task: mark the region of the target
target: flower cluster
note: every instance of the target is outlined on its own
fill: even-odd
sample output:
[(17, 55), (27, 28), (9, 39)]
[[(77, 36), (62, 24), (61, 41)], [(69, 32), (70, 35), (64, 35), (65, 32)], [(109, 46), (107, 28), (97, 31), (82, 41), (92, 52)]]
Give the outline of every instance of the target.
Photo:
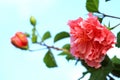
[(71, 47), (70, 51), (74, 57), (75, 56), (77, 58), (84, 60), (90, 67), (94, 67), (97, 68), (101, 67), (101, 64), (99, 64), (103, 61), (107, 51), (111, 48), (112, 48), (112, 45), (115, 44), (115, 37), (113, 33), (104, 26), (101, 25), (97, 17), (93, 16), (92, 13), (89, 13), (89, 17), (85, 20), (81, 19), (83, 18), (79, 18), (76, 20), (72, 20), (68, 22), (68, 24), (70, 27), (70, 33)]

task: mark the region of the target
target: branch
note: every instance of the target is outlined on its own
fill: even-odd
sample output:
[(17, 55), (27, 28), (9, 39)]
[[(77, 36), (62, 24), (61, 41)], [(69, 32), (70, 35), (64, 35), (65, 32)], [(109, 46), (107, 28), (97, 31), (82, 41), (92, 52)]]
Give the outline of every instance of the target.
[(111, 30), (119, 26), (120, 24), (119, 22), (118, 24), (111, 28), (109, 29)]
[[(69, 50), (63, 48), (59, 48), (54, 46), (50, 46), (42, 42), (38, 42), (36, 43), (42, 46), (45, 46), (47, 48), (43, 48), (46, 49), (54, 49), (59, 51), (63, 51), (67, 53), (70, 53)], [(39, 49), (35, 50), (28, 50), (30, 51), (34, 51), (43, 50), (43, 49)]]
[(51, 48), (57, 50), (64, 50), (62, 49), (57, 47), (51, 46), (48, 45), (42, 42), (38, 42), (37, 44), (39, 44), (39, 45), (47, 47), (49, 50)]
[(113, 18), (120, 19), (120, 17), (113, 16), (109, 15), (99, 12), (98, 13), (103, 15), (105, 17), (109, 17)]

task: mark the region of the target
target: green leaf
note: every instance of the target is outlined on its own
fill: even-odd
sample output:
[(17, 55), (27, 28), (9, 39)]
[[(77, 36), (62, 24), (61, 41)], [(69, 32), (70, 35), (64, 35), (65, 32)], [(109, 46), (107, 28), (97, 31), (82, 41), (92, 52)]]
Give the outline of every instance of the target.
[(61, 32), (57, 34), (54, 39), (54, 42), (56, 42), (64, 38), (70, 37), (69, 33), (67, 32)]
[(99, 69), (93, 72), (92, 73), (89, 80), (108, 80), (106, 78), (106, 74), (105, 76), (104, 71), (106, 69)]
[(61, 48), (65, 49), (70, 50), (70, 44), (66, 44)]
[[(106, 80), (106, 78), (111, 71), (113, 70), (112, 63), (108, 56), (106, 55), (105, 59), (103, 60), (102, 65), (99, 69), (97, 69), (90, 67), (83, 61), (80, 62), (82, 62), (82, 66), (83, 64), (86, 68), (88, 72), (89, 70), (90, 75), (91, 73), (89, 80)], [(105, 63), (106, 63), (106, 64), (105, 65)]]
[[(112, 68), (112, 63), (108, 56), (106, 55), (104, 60), (103, 60), (101, 68), (93, 70), (91, 73), (90, 80), (108, 80), (106, 78), (108, 74), (112, 71), (113, 67)], [(105, 63), (106, 63), (106, 64), (105, 65)]]
[(57, 65), (54, 57), (51, 51), (52, 50), (48, 50), (48, 51), (45, 56), (44, 58), (44, 62), (48, 68), (58, 67), (57, 66)]
[(104, 24), (105, 27), (110, 30), (114, 29), (114, 27), (111, 27), (110, 23), (109, 21), (108, 25), (106, 25)]
[[(106, 80), (107, 75), (112, 71), (112, 63), (108, 56), (106, 56), (104, 60), (101, 64), (102, 64), (102, 67), (97, 70), (97, 68), (95, 71), (91, 72), (91, 76), (90, 79), (92, 80)], [(99, 79), (97, 79), (97, 78), (98, 78)]]
[(117, 35), (117, 42), (116, 47), (120, 48), (120, 32), (118, 32)]
[(73, 56), (72, 55), (69, 51), (70, 51), (70, 44), (65, 44), (62, 48), (65, 50), (59, 54), (58, 55), (62, 56), (66, 56), (66, 60), (68, 61), (71, 60), (75, 60), (75, 57)]
[(106, 29), (112, 30), (110, 23), (109, 21), (108, 26), (104, 25), (108, 28)]
[(116, 64), (120, 64), (120, 59), (115, 56), (112, 58), (112, 62)]
[(109, 20), (108, 27), (110, 28), (111, 27), (110, 22)]
[(25, 46), (19, 49), (24, 50), (29, 50), (29, 46), (27, 46), (29, 45)]
[(63, 52), (62, 52), (59, 54), (57, 55), (69, 55), (70, 54), (69, 50), (70, 52), (70, 44), (66, 44), (61, 48), (64, 49)]
[(99, 0), (87, 0), (86, 5), (86, 9), (90, 12), (98, 12), (99, 2)]
[(114, 64), (114, 68), (115, 70), (119, 70), (120, 72), (120, 59), (115, 56), (112, 58), (112, 63)]
[(112, 72), (111, 73), (115, 76), (120, 78), (120, 71), (118, 70), (112, 70)]
[(57, 55), (62, 56), (66, 56), (66, 60), (68, 61), (71, 60), (75, 60), (75, 57), (70, 54), (72, 53), (64, 52), (64, 51), (59, 54)]
[(51, 37), (51, 35), (49, 31), (48, 31), (46, 32), (45, 32), (42, 38), (42, 42)]
[(104, 18), (98, 18), (99, 22), (102, 23), (103, 19)]
[(115, 76), (118, 77), (120, 77), (120, 59), (115, 56), (112, 58), (113, 68), (113, 69), (111, 73)]
[(75, 60), (75, 57), (70, 54), (69, 53), (66, 57), (67, 62), (68, 61), (71, 60)]
[(28, 37), (30, 37), (30, 34), (26, 32), (24, 34)]

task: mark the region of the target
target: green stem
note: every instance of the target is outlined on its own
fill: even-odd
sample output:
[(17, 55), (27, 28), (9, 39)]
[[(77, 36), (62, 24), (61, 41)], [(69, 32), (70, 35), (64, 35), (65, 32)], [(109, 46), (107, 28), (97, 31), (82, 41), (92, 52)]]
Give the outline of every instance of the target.
[(109, 29), (111, 30), (119, 26), (120, 26), (120, 23), (111, 28)]

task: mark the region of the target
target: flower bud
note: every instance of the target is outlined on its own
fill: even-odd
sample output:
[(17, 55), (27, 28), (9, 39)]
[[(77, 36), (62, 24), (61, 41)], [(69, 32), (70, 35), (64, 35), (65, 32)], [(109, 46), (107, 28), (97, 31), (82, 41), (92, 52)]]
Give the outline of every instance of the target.
[(11, 42), (15, 47), (26, 50), (28, 49), (28, 42), (27, 37), (24, 33), (20, 32), (18, 32), (15, 34), (16, 35), (11, 38)]
[(36, 25), (36, 21), (35, 17), (31, 16), (30, 18), (30, 22), (34, 27)]

